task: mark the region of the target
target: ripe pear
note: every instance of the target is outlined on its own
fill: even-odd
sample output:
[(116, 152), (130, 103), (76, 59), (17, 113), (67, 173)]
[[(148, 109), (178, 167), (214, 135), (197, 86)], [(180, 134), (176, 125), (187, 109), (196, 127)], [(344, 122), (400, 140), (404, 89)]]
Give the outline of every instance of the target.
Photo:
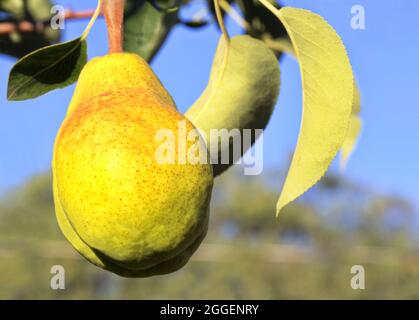
[[(219, 175), (239, 159), (233, 157), (232, 138), (229, 144), (221, 144), (220, 139), (211, 139), (211, 129), (225, 129), (230, 130), (239, 129), (242, 134), (243, 129), (265, 129), (271, 116), (279, 94), (280, 72), (278, 61), (272, 50), (267, 47), (264, 42), (246, 35), (232, 37), (229, 41), (222, 35), (216, 51), (208, 84), (205, 90), (195, 103), (188, 109), (185, 115), (194, 125), (202, 131), (207, 139), (207, 144), (210, 150), (218, 150), (218, 154), (212, 155), (214, 176)], [(222, 152), (230, 154), (229, 164), (221, 164), (221, 156)], [(243, 147), (241, 156), (248, 150)], [(254, 136), (252, 145), (256, 140)]]
[[(185, 123), (188, 131), (196, 130), (192, 123), (178, 112), (172, 99), (147, 63), (137, 55), (126, 53), (114, 53), (105, 56), (92, 59), (83, 69), (67, 113), (56, 139), (53, 158), (53, 180), (56, 214), (60, 228), (76, 250), (95, 265), (126, 277), (143, 277), (172, 272), (182, 267), (199, 246), (207, 231), (209, 205), (213, 184), (213, 174), (209, 160), (198, 163), (183, 162), (167, 163), (161, 162), (156, 155), (161, 143), (155, 138), (160, 129), (171, 130), (179, 143), (181, 138), (178, 133), (179, 122)], [(186, 147), (196, 143), (208, 155), (202, 138), (195, 141), (185, 141)]]

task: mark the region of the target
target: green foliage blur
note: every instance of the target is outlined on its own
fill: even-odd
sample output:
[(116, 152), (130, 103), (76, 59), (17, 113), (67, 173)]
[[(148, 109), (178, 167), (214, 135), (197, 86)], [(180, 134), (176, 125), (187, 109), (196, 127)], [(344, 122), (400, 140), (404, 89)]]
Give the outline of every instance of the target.
[[(173, 274), (144, 279), (125, 279), (91, 265), (76, 252), (63, 237), (55, 221), (50, 175), (37, 176), (22, 187), (5, 195), (0, 202), (0, 299), (292, 299), (327, 298), (336, 299), (419, 298), (419, 249), (414, 227), (415, 219), (409, 203), (396, 197), (383, 196), (369, 189), (335, 177), (327, 177), (298, 202), (288, 206), (279, 218), (275, 219), (275, 206), (279, 189), (276, 181), (284, 175), (280, 172), (266, 172), (263, 177), (244, 177), (233, 169), (217, 180), (213, 198), (209, 234), (201, 247), (183, 269)], [(51, 290), (50, 285), (51, 275), (50, 270), (53, 265), (61, 265), (65, 268), (66, 290)], [(366, 273), (365, 290), (353, 290), (350, 285), (351, 275), (350, 270), (352, 265), (363, 265)]]

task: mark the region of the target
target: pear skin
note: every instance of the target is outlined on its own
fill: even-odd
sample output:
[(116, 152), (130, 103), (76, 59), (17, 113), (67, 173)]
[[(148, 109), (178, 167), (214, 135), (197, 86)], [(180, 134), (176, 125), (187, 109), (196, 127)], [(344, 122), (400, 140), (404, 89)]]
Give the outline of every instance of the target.
[[(178, 112), (172, 99), (146, 62), (137, 55), (125, 53), (116, 53), (91, 60), (83, 69), (65, 119), (56, 138), (53, 161), (54, 194), (57, 218), (64, 234), (77, 250), (94, 264), (122, 275), (131, 276), (153, 275), (176, 270), (184, 264), (205, 236), (207, 227), (209, 207), (213, 183), (212, 169), (208, 159), (205, 163), (160, 163), (156, 157), (156, 152), (162, 144), (155, 138), (160, 129), (169, 130), (177, 137), (179, 122), (185, 123), (188, 132), (196, 130), (192, 123)], [(198, 142), (186, 141), (187, 148), (196, 143), (207, 152), (203, 141), (199, 138)]]

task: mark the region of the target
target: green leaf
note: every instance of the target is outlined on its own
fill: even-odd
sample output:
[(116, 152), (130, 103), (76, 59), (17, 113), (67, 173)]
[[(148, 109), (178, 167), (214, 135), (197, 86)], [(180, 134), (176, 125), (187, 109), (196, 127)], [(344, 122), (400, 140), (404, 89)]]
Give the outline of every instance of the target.
[(0, 11), (3, 11), (9, 13), (15, 17), (17, 19), (23, 19), (25, 16), (25, 4), (23, 0), (1, 0), (0, 3)]
[(79, 75), (83, 67), (87, 61), (87, 43), (81, 37), (71, 41), (39, 49), (25, 56), (14, 65), (9, 75), (8, 90), (8, 100), (12, 100), (16, 101), (29, 99), (37, 97), (55, 89), (65, 87), (77, 81)]
[[(246, 34), (263, 41), (272, 49), (273, 49), (279, 59), (282, 57), (283, 49), (282, 44), (287, 44), (289, 41), (286, 30), (278, 18), (258, 0), (219, 0), (223, 8), (223, 18), (225, 14), (229, 15), (242, 27)], [(214, 7), (214, 0), (207, 0), (208, 7), (214, 18), (216, 20), (216, 15)], [(274, 0), (269, 0), (270, 4), (274, 3), (277, 7), (281, 8), (280, 4)], [(237, 4), (237, 7), (241, 10), (236, 10), (232, 5)], [(234, 16), (238, 16), (241, 18), (234, 18)], [(238, 19), (242, 20), (243, 22), (238, 21)]]
[(355, 114), (351, 116), (350, 125), (344, 142), (341, 149), (341, 154), (340, 165), (341, 171), (344, 171), (350, 157), (354, 151), (360, 135), (362, 127), (362, 121), (359, 115)]
[(172, 27), (179, 22), (177, 12), (166, 12), (160, 11), (147, 1), (143, 0), (142, 1), (128, 0), (126, 4), (124, 26), (124, 50), (128, 52), (132, 52), (142, 56), (146, 61), (151, 61), (166, 39)]
[[(213, 166), (214, 177), (219, 175), (239, 159), (241, 155), (245, 153), (250, 146), (243, 145), (242, 153), (236, 154), (232, 147), (232, 142), (224, 144), (217, 138), (211, 138), (211, 130), (226, 130), (230, 133), (234, 130), (265, 129), (271, 116), (279, 94), (280, 80), (280, 71), (278, 61), (272, 51), (260, 40), (247, 35), (239, 35), (227, 40), (226, 36), (222, 35), (215, 54), (208, 84), (206, 88), (196, 102), (186, 111), (185, 115), (195, 126), (201, 130), (211, 151), (217, 150), (215, 154), (211, 152), (211, 157), (215, 156)], [(228, 163), (223, 162), (225, 154), (230, 156)], [(256, 141), (252, 137), (251, 144)]]
[(286, 53), (290, 55), (296, 59), (294, 48), (291, 42), (292, 41), (287, 38), (281, 38), (275, 39), (265, 38), (264, 40), (265, 42), (268, 46), (270, 48), (276, 52), (281, 53)]
[(29, 14), (31, 19), (33, 19), (37, 21), (48, 20), (51, 18), (52, 14), (51, 15), (52, 2), (48, 0), (26, 0), (25, 3), (25, 11)]
[(51, 16), (51, 9), (52, 5), (49, 0), (0, 0), (0, 11), (6, 11), (10, 16), (3, 22), (13, 22), (25, 20), (30, 21), (35, 21), (44, 23), (44, 27), (42, 31), (24, 32), (15, 32), (11, 34), (0, 34), (0, 53), (9, 55), (20, 58), (37, 49), (57, 43), (60, 39), (61, 33), (59, 29), (53, 31), (48, 22)]
[(336, 31), (320, 16), (306, 10), (287, 7), (278, 10), (265, 0), (261, 1), (281, 20), (291, 39), (300, 67), (303, 90), (303, 110), (301, 127), (297, 145), (277, 206), (277, 215), (283, 207), (300, 196), (317, 182), (324, 174), (344, 142), (350, 122), (354, 91), (354, 80), (351, 65), (344, 46)]
[[(362, 128), (362, 120), (359, 114), (361, 109), (361, 102), (359, 88), (355, 81), (354, 83), (354, 95), (352, 105), (352, 113), (348, 130), (346, 137), (341, 149), (340, 168), (342, 172), (345, 170), (350, 157), (354, 151), (360, 135)], [(268, 40), (266, 41), (269, 47), (279, 52), (286, 53), (297, 59), (294, 49), (290, 40), (286, 39)]]
[[(11, 34), (4, 34), (0, 35), (0, 54), (4, 54), (12, 56), (18, 58), (22, 58), (27, 54), (36, 50), (42, 47), (48, 46), (56, 43), (59, 39), (59, 32), (57, 33), (53, 29), (48, 28), (45, 33), (32, 32), (28, 32), (22, 33), (18, 32)], [(51, 39), (50, 35), (52, 35), (54, 39)]]
[[(225, 2), (230, 6), (236, 3), (240, 10), (243, 17), (247, 24), (247, 28), (246, 33), (254, 37), (262, 40), (266, 39), (278, 39), (287, 38), (287, 34), (284, 27), (275, 15), (271, 12), (257, 0), (220, 0)], [(207, 0), (208, 7), (215, 20), (216, 16), (214, 6), (214, 0)], [(226, 14), (223, 10), (223, 16)], [(280, 8), (279, 4), (276, 5)], [(227, 14), (231, 14), (228, 11)]]
[(49, 20), (51, 16), (51, 8), (53, 4), (50, 0), (0, 0), (0, 10), (8, 13), (12, 15), (15, 20), (42, 21)]
[[(262, 39), (268, 37), (272, 39), (285, 38), (287, 37), (287, 33), (284, 27), (278, 19), (264, 6), (257, 0), (236, 0), (236, 1), (243, 12), (244, 17), (251, 27), (250, 35), (257, 38)], [(280, 10), (281, 6), (276, 1), (270, 1), (275, 3)]]
[(182, 0), (148, 0), (157, 10), (167, 12), (178, 10), (182, 2)]
[(209, 23), (208, 21), (204, 20), (198, 20), (196, 21), (192, 20), (188, 21), (180, 20), (180, 22), (181, 24), (190, 28), (200, 28), (208, 25)]
[[(215, 9), (214, 0), (207, 0), (207, 6), (213, 17), (214, 21), (217, 21), (216, 11)], [(223, 9), (221, 12), (222, 17), (224, 18), (226, 15), (226, 13)], [(229, 4), (231, 4), (235, 1), (233, 0), (227, 0), (225, 1)], [(219, 25), (217, 22), (217, 26), (219, 29)]]
[(362, 128), (362, 120), (359, 115), (361, 108), (361, 104), (360, 93), (356, 82), (354, 82), (354, 95), (352, 107), (352, 113), (349, 128), (344, 142), (341, 149), (340, 167), (341, 171), (345, 170), (350, 157), (354, 151), (360, 135)]

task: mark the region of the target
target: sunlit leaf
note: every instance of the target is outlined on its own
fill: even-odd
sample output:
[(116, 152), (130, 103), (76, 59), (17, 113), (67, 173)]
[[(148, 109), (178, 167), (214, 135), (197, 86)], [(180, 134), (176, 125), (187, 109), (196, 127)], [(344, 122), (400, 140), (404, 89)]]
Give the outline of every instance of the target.
[[(354, 95), (352, 107), (352, 113), (351, 117), (350, 124), (346, 137), (341, 149), (340, 165), (341, 171), (344, 171), (347, 165), (348, 161), (350, 157), (354, 151), (360, 135), (362, 128), (362, 120), (359, 114), (360, 113), (361, 105), (359, 89), (355, 81), (354, 86)], [(286, 53), (296, 58), (294, 49), (290, 40), (283, 38), (281, 39), (272, 40), (268, 39), (266, 41), (267, 45), (272, 49), (279, 52)]]
[(287, 7), (278, 10), (265, 0), (264, 4), (271, 9), (283, 23), (293, 44), (300, 66), (303, 91), (303, 108), (301, 128), (295, 152), (277, 206), (277, 214), (286, 205), (300, 196), (317, 182), (325, 173), (344, 141), (349, 125), (353, 99), (354, 81), (351, 66), (344, 46), (340, 38), (333, 28), (320, 16), (306, 10)]
[(9, 13), (15, 17), (17, 19), (23, 19), (25, 16), (25, 2), (22, 0), (1, 0), (0, 3), (0, 11), (3, 11)]
[(149, 2), (144, 0), (140, 1), (128, 0), (126, 6), (124, 24), (124, 51), (136, 53), (141, 56), (147, 61), (151, 61), (166, 39), (172, 27), (179, 22), (176, 11), (174, 12), (167, 12), (159, 10)]
[(347, 165), (348, 161), (350, 157), (354, 151), (360, 135), (362, 128), (362, 120), (359, 114), (361, 108), (361, 104), (360, 95), (358, 87), (355, 82), (354, 91), (354, 96), (352, 108), (352, 113), (351, 117), (350, 124), (346, 137), (341, 149), (340, 167), (343, 172)]

